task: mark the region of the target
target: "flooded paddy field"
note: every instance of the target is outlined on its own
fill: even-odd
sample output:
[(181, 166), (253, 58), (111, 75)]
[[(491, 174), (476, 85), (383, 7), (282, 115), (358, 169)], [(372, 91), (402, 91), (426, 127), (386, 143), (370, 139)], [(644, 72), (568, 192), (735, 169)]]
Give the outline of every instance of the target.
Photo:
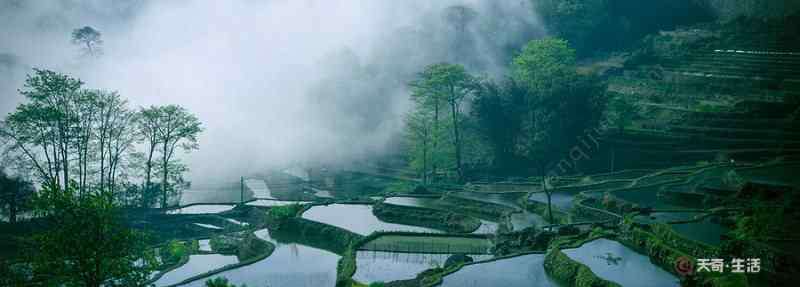
[(477, 263), (468, 265), (455, 272), (444, 277), (441, 286), (446, 287), (474, 287), (493, 286), (526, 287), (534, 286), (539, 287), (560, 287), (557, 283), (547, 275), (543, 267), (544, 259), (544, 254), (530, 254), (504, 259), (500, 259), (483, 263)]
[(635, 252), (627, 247), (615, 241), (604, 239), (597, 239), (584, 244), (578, 248), (561, 250), (570, 258), (589, 267), (596, 275), (603, 279), (615, 282), (623, 286), (661, 287), (674, 286), (680, 286), (678, 278), (650, 262), (648, 257)]
[(373, 232), (380, 231), (402, 231), (417, 232), (440, 233), (441, 231), (435, 229), (399, 224), (390, 223), (382, 221), (375, 216), (372, 212), (372, 206), (364, 204), (333, 204), (325, 206), (315, 206), (304, 212), (302, 216), (303, 218), (339, 227), (363, 235), (367, 235)]

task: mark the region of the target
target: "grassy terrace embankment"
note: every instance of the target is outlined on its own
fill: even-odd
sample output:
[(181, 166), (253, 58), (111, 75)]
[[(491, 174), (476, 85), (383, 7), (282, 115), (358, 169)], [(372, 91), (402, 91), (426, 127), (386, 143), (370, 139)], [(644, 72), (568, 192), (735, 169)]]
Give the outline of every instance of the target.
[(416, 207), (394, 205), (392, 204), (380, 203), (374, 205), (372, 210), (374, 215), (381, 220), (386, 222), (411, 225), (433, 228), (455, 233), (467, 233), (475, 231), (481, 224), (480, 220), (473, 217), (457, 213), (440, 210)]

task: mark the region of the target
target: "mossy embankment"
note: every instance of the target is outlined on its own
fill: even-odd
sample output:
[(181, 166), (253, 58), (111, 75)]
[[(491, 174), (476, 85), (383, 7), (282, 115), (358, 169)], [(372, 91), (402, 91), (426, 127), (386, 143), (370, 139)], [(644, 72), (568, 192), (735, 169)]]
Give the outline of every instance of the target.
[(427, 227), (454, 233), (467, 233), (475, 231), (481, 224), (480, 220), (473, 217), (457, 213), (440, 210), (416, 207), (394, 205), (392, 204), (379, 203), (374, 205), (372, 210), (374, 215), (381, 220), (386, 222)]
[(458, 213), (473, 215), (480, 218), (489, 219), (496, 221), (499, 221), (512, 212), (517, 211), (514, 208), (503, 205), (481, 201), (450, 195), (445, 195), (436, 203), (440, 208), (449, 210)]

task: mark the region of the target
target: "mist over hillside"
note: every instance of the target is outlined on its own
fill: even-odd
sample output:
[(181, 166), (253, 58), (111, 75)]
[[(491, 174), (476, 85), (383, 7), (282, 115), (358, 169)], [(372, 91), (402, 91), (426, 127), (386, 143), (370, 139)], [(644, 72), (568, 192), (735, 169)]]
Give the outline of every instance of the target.
[[(445, 61), (461, 63), (470, 69), (490, 76), (501, 74), (516, 49), (528, 40), (545, 34), (529, 2), (475, 0), (463, 1), (226, 1), (210, 5), (205, 1), (64, 1), (56, 2), (4, 1), (0, 10), (0, 38), (13, 40), (0, 42), (0, 113), (8, 113), (23, 99), (17, 92), (32, 67), (45, 68), (76, 75), (89, 87), (117, 90), (136, 107), (160, 103), (181, 103), (199, 116), (208, 129), (200, 140), (201, 150), (189, 158), (192, 180), (228, 180), (240, 174), (293, 163), (351, 160), (370, 152), (379, 152), (401, 133), (403, 115), (408, 107), (407, 81), (425, 65)], [(94, 58), (82, 56), (79, 47), (69, 42), (72, 30), (84, 26), (94, 27), (103, 34), (102, 56)], [(456, 5), (466, 7), (462, 16), (457, 9), (446, 9)]]

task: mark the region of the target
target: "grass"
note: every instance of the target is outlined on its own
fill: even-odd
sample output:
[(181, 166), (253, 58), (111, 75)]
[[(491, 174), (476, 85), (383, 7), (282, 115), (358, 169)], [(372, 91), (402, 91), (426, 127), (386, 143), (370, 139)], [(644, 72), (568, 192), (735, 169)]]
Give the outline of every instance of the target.
[(383, 235), (363, 245), (360, 249), (364, 250), (396, 252), (431, 253), (439, 252), (448, 253), (485, 253), (493, 244), (487, 239), (467, 237), (447, 236), (425, 236), (403, 235)]

